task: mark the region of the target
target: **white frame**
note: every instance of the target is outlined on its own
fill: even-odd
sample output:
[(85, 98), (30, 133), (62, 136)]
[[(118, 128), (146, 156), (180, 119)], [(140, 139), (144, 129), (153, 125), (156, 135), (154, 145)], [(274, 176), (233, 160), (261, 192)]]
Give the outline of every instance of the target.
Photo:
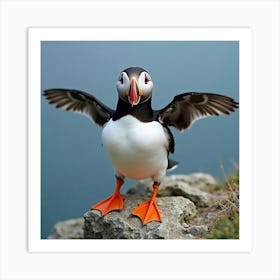
[[(33, 1), (27, 0), (0, 0), (0, 7), (0, 73), (1, 77), (0, 90), (0, 170), (0, 280), (25, 279), (31, 280), (48, 279), (86, 280), (93, 279), (156, 279), (193, 279), (198, 280), (207, 279), (220, 280), (231, 279), (279, 280), (280, 247), (279, 240), (280, 233), (279, 150), (279, 112), (280, 40), (279, 9), (279, 0), (246, 0), (242, 1), (230, 0), (176, 0), (168, 1), (148, 0), (134, 1), (104, 0), (100, 1), (88, 0)], [(70, 27), (117, 26), (157, 26), (216, 27), (220, 28), (231, 27), (250, 27), (252, 31), (252, 61), (253, 67), (252, 76), (253, 98), (252, 104), (253, 112), (253, 141), (247, 149), (253, 149), (253, 186), (252, 197), (253, 221), (252, 250), (247, 253), (179, 253), (165, 254), (135, 253), (131, 254), (87, 253), (29, 253), (27, 245), (28, 241), (27, 216), (27, 130), (27, 27), (55, 27), (59, 26)]]
[[(29, 37), (29, 119), (29, 235), (29, 252), (36, 252), (247, 252), (251, 250), (251, 224), (252, 218), (251, 203), (252, 197), (251, 192), (252, 180), (252, 150), (246, 148), (252, 141), (252, 118), (251, 106), (252, 102), (251, 83), (251, 30), (246, 28), (144, 28), (32, 28), (28, 29)], [(240, 199), (240, 238), (236, 240), (186, 240), (182, 241), (174, 240), (69, 240), (41, 240), (40, 223), (40, 186), (41, 179), (40, 172), (40, 122), (40, 100), (41, 96), (40, 77), (40, 41), (54, 41), (90, 41), (139, 40), (147, 41), (151, 40), (164, 41), (239, 41), (239, 48), (240, 82), (239, 86), (240, 106)]]

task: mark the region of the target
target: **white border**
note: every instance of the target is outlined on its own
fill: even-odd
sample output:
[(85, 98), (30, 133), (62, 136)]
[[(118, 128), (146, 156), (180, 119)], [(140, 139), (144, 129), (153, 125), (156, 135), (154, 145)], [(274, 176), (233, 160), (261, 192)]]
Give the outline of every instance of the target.
[[(29, 244), (29, 252), (250, 252), (252, 244), (251, 234), (252, 218), (251, 196), (252, 176), (252, 149), (248, 149), (252, 142), (252, 122), (251, 59), (252, 55), (251, 42), (251, 30), (247, 28), (166, 28), (29, 28), (29, 54), (29, 84), (28, 88), (29, 96), (29, 150)], [(182, 241), (176, 240), (40, 240), (40, 184), (41, 180), (40, 171), (40, 90), (40, 42), (45, 40), (59, 41), (66, 40), (76, 41), (121, 40), (151, 40), (208, 41), (217, 40), (240, 41), (240, 154), (240, 204), (240, 240), (186, 240)]]
[[(155, 0), (127, 1), (110, 0), (96, 1), (58, 1), (0, 0), (0, 53), (1, 57), (0, 70), (1, 79), (0, 88), (0, 143), (1, 147), (0, 156), (0, 269), (0, 280), (17, 280), (21, 279), (36, 280), (64, 279), (71, 280), (113, 279), (118, 280), (144, 279), (165, 280), (170, 279), (221, 280), (230, 279), (279, 280), (280, 246), (279, 238), (280, 234), (279, 153), (279, 122), (280, 102), (279, 95), (280, 59), (279, 55), (280, 43), (279, 0), (225, 0), (221, 1), (213, 0), (159, 1)], [(31, 26), (130, 26), (142, 24), (148, 26), (213, 26), (222, 27), (235, 26), (239, 27), (248, 26), (252, 28), (253, 34), (253, 148), (253, 245), (250, 253), (190, 254), (77, 254), (27, 253), (27, 178), (27, 139), (27, 44), (26, 29)]]

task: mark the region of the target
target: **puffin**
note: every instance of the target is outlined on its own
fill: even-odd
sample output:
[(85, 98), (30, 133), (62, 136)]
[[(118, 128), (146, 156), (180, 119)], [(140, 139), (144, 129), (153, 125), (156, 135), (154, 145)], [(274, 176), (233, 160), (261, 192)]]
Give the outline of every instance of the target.
[(81, 90), (60, 88), (44, 90), (43, 94), (47, 100), (57, 108), (69, 111), (82, 113), (90, 118), (92, 122), (102, 127), (101, 141), (103, 146), (107, 152), (114, 168), (116, 180), (114, 194), (92, 206), (90, 210), (99, 210), (103, 216), (112, 211), (124, 209), (124, 199), (120, 191), (126, 177), (138, 180), (142, 179), (151, 178), (153, 182), (153, 191), (151, 197), (139, 205), (132, 211), (132, 215), (139, 217), (144, 225), (152, 221), (162, 222), (161, 214), (156, 202), (157, 193), (162, 180), (168, 170), (173, 170), (179, 163), (169, 158), (169, 153), (174, 153), (175, 143), (170, 127), (174, 127), (180, 131), (188, 130), (195, 121), (208, 116), (228, 115), (236, 110), (240, 104), (232, 98), (221, 94), (202, 92), (187, 92), (176, 95), (171, 102), (161, 109), (154, 110), (151, 105), (153, 86), (153, 82), (148, 71), (140, 67), (129, 67), (121, 72), (118, 78), (116, 86), (118, 94), (118, 100), (116, 109), (112, 109), (90, 94)]

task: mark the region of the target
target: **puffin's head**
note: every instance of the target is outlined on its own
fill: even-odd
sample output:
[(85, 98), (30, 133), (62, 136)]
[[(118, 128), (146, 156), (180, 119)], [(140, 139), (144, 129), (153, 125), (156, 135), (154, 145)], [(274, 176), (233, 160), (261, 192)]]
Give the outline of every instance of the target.
[(122, 71), (119, 77), (117, 84), (117, 90), (121, 99), (126, 102), (134, 106), (144, 102), (150, 99), (152, 94), (153, 87), (153, 83), (150, 76), (147, 71), (142, 68), (138, 67), (131, 67)]

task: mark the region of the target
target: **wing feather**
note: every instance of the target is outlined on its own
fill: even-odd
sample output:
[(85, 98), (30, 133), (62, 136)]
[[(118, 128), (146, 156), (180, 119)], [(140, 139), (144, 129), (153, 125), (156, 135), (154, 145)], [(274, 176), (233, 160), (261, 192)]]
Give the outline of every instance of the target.
[(173, 126), (180, 130), (188, 129), (196, 120), (209, 116), (216, 116), (224, 114), (227, 115), (234, 111), (239, 107), (238, 102), (231, 98), (223, 95), (211, 93), (204, 93), (190, 92), (177, 95), (167, 106), (160, 110), (156, 111), (158, 120), (165, 125), (169, 126)]
[(113, 115), (115, 111), (108, 107), (96, 98), (88, 93), (79, 90), (67, 89), (49, 89), (45, 90), (43, 94), (49, 102), (51, 104), (55, 105), (59, 109), (64, 109), (67, 111), (79, 112), (84, 114), (89, 117), (92, 121), (101, 126), (103, 126)]

